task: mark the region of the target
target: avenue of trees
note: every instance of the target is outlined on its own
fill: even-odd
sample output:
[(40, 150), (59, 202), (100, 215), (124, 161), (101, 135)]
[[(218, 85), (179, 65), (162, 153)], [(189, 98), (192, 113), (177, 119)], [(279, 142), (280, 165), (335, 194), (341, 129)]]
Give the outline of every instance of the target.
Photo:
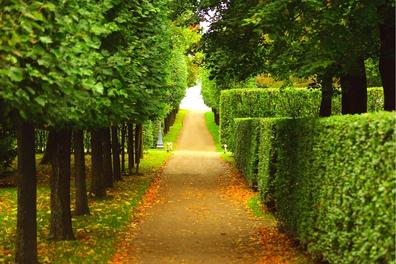
[(224, 1), (207, 0), (200, 3), (197, 15), (210, 20), (211, 24), (202, 41), (202, 49), (205, 53), (204, 64), (206, 68), (207, 83), (204, 87), (206, 100), (217, 112), (220, 90), (228, 89), (237, 83), (259, 74), (268, 74), (276, 79), (288, 80), (292, 77), (312, 78), (322, 92), (321, 116), (331, 116), (331, 97), (336, 86), (340, 86), (342, 95), (343, 114), (367, 112), (367, 73), (379, 72), (384, 90), (385, 110), (395, 110), (395, 2), (390, 0), (360, 1), (355, 0), (341, 1), (293, 1), (281, 0), (261, 1), (257, 0), (247, 1), (238, 0)]
[[(172, 6), (178, 5), (177, 1), (122, 1), (114, 0), (92, 1), (88, 0), (54, 1), (5, 1), (0, 3), (0, 73), (0, 131), (2, 135), (16, 134), (18, 155), (18, 201), (16, 243), (16, 263), (37, 263), (36, 182), (35, 133), (37, 129), (49, 131), (46, 149), (43, 162), (51, 163), (51, 214), (49, 238), (55, 240), (74, 240), (71, 218), (70, 201), (71, 148), (74, 150), (76, 185), (76, 214), (89, 214), (85, 173), (84, 142), (84, 133), (90, 132), (92, 161), (92, 179), (90, 192), (97, 197), (106, 196), (106, 188), (112, 186), (113, 181), (121, 179), (120, 158), (120, 143), (128, 145), (129, 153), (129, 168), (137, 166), (142, 155), (142, 128), (144, 121), (165, 119), (168, 125), (174, 118), (178, 104), (183, 97), (189, 76), (187, 53), (197, 37), (194, 28), (186, 26), (179, 14), (172, 12)], [(119, 142), (121, 132), (123, 138), (129, 142)]]

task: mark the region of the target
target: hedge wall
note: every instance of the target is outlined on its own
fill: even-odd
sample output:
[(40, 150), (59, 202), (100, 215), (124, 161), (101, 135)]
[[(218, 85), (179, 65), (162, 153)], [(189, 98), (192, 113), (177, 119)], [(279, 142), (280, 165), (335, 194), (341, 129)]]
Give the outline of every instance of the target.
[[(257, 125), (260, 132), (258, 157), (244, 158), (250, 160), (258, 159), (258, 186), (265, 203), (271, 208), (286, 230), (295, 238), (303, 243), (313, 255), (320, 255), (330, 263), (395, 263), (395, 197), (396, 193), (395, 176), (396, 135), (395, 131), (396, 115), (392, 113), (382, 113), (324, 118), (283, 119), (271, 118), (256, 120), (237, 120), (237, 133), (243, 133), (247, 126)], [(255, 154), (244, 149), (246, 156)], [(237, 154), (243, 156), (242, 150)]]
[[(314, 89), (267, 89), (241, 89), (225, 90), (221, 92), (220, 107), (220, 135), (222, 144), (227, 144), (230, 150), (234, 151), (234, 143), (233, 138), (234, 132), (233, 128), (234, 122), (234, 118), (259, 117), (308, 117), (319, 116), (319, 112), (321, 100), (321, 94), (320, 90)], [(370, 88), (368, 91), (368, 111), (373, 112), (383, 109), (383, 92), (382, 88)], [(341, 114), (341, 98), (339, 95), (333, 97), (333, 114)]]
[(260, 134), (260, 119), (235, 119), (235, 131), (238, 131), (235, 134), (235, 147), (234, 156), (236, 163), (238, 167), (243, 173), (250, 187), (257, 188), (258, 158), (258, 151), (259, 145), (258, 145)]

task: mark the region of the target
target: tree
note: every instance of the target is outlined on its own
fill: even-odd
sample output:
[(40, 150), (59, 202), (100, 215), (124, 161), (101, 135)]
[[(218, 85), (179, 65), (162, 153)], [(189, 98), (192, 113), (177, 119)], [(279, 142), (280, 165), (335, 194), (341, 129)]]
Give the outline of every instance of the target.
[[(391, 15), (387, 16), (378, 15), (388, 9), (388, 14), (394, 14), (394, 4), (389, 1), (380, 0), (376, 1), (338, 1), (334, 2), (326, 1), (288, 1), (284, 0), (270, 1), (235, 1), (216, 1), (222, 4), (223, 8), (216, 8), (217, 15), (209, 31), (204, 37), (204, 44), (203, 48), (206, 53), (206, 64), (211, 72), (211, 76), (221, 88), (226, 87), (234, 81), (243, 80), (260, 72), (268, 73), (278, 78), (286, 79), (293, 75), (300, 77), (317, 76), (319, 83), (328, 82), (324, 87), (329, 87), (328, 81), (336, 77), (340, 78), (343, 91), (344, 113), (360, 113), (366, 111), (366, 93), (367, 86), (363, 61), (367, 58), (378, 56), (379, 45), (384, 46), (380, 41), (378, 29), (378, 24), (383, 25), (384, 18), (388, 17), (389, 22), (393, 19)], [(387, 41), (389, 54), (392, 45), (390, 37)], [(388, 91), (386, 98), (393, 95)]]

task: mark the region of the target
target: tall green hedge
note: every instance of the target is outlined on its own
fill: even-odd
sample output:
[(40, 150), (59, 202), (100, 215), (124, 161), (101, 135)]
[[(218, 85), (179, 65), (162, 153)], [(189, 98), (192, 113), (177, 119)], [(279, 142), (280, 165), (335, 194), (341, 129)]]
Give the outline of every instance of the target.
[[(234, 118), (261, 117), (312, 117), (319, 116), (320, 105), (321, 101), (321, 94), (320, 90), (314, 89), (267, 89), (235, 89), (222, 91), (220, 102), (220, 134), (222, 144), (227, 144), (230, 150), (234, 150), (234, 143), (233, 138), (234, 132), (233, 128), (234, 124)], [(368, 112), (374, 112), (383, 109), (383, 93), (382, 88), (370, 88), (368, 91)], [(333, 99), (333, 104), (332, 108), (333, 114), (341, 114), (341, 96), (335, 95)]]
[[(381, 113), (347, 116), (336, 116), (328, 118), (304, 118), (300, 119), (282, 118), (267, 118), (254, 121), (250, 120), (237, 120), (237, 133), (245, 133), (245, 126), (257, 124), (260, 134), (258, 156), (245, 158), (251, 160), (258, 159), (258, 186), (263, 200), (272, 209), (282, 225), (292, 236), (302, 242), (312, 254), (320, 256), (330, 263), (395, 263), (395, 198), (396, 192), (395, 177), (396, 135), (395, 131), (396, 117), (395, 113)], [(244, 149), (246, 156), (255, 154)]]
[(235, 140), (236, 144), (235, 145), (234, 156), (238, 167), (243, 173), (249, 185), (250, 186), (256, 188), (257, 186), (258, 159), (258, 153), (259, 145), (258, 145), (260, 134), (260, 125), (259, 127), (260, 119), (236, 119), (235, 124)]

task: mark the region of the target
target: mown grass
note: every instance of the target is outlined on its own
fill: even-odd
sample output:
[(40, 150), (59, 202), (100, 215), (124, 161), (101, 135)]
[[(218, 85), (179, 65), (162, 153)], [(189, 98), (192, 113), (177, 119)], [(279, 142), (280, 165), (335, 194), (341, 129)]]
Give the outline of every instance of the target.
[(169, 132), (163, 137), (164, 146), (166, 142), (172, 142), (173, 144), (173, 149), (176, 149), (176, 146), (177, 138), (181, 129), (183, 126), (183, 121), (185, 116), (187, 112), (187, 110), (180, 109), (176, 117), (174, 125), (172, 127)]
[[(39, 263), (107, 263), (117, 250), (118, 236), (133, 219), (137, 206), (161, 167), (172, 154), (163, 150), (152, 150), (148, 151), (141, 163), (141, 175), (124, 176), (122, 181), (116, 182), (113, 188), (108, 189), (106, 197), (100, 199), (90, 196), (89, 203), (91, 215), (87, 216), (72, 217), (73, 229), (77, 240), (73, 241), (54, 242), (47, 239), (49, 230), (50, 208), (50, 189), (48, 185), (49, 166), (37, 165), (39, 184), (37, 191), (37, 205), (38, 241)], [(2, 188), (0, 192), (0, 263), (14, 263), (17, 202), (17, 195), (16, 188)], [(185, 112), (178, 115), (175, 125), (170, 130), (171, 135), (167, 140), (175, 142), (182, 126), (182, 122)], [(72, 189), (72, 210), (74, 210), (74, 189)], [(91, 169), (87, 167), (88, 177)]]
[(256, 194), (256, 195), (250, 198), (247, 202), (248, 207), (251, 211), (255, 217), (262, 218), (267, 220), (271, 220), (275, 221), (275, 217), (270, 213), (266, 211), (265, 206), (262, 204), (261, 199), (259, 194)]
[(206, 112), (205, 115), (205, 119), (206, 125), (215, 143), (216, 148), (217, 152), (222, 152), (221, 157), (228, 162), (233, 163), (234, 165), (235, 162), (231, 152), (224, 152), (224, 150), (221, 145), (220, 141), (219, 126), (215, 123), (214, 119), (214, 115), (213, 112)]

